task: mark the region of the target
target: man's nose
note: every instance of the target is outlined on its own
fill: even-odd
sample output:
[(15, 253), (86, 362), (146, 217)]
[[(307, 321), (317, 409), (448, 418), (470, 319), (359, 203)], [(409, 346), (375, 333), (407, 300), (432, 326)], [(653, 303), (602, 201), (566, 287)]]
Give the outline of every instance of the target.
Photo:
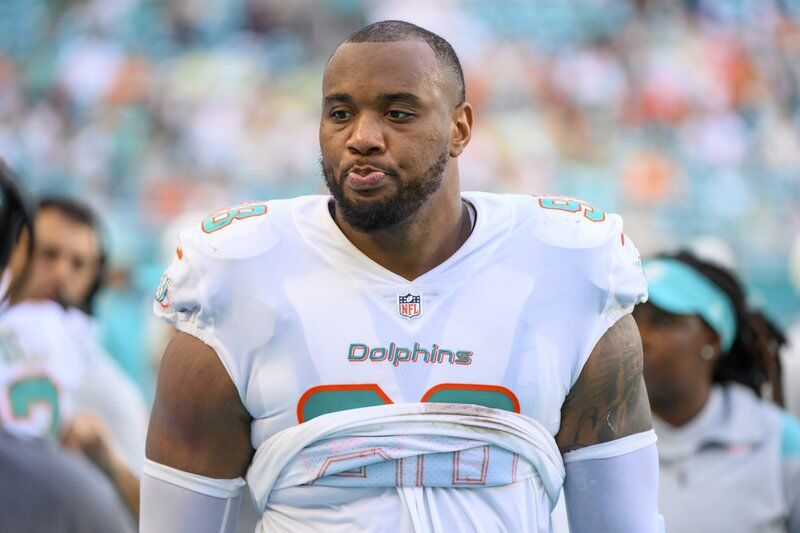
[(368, 155), (383, 153), (386, 148), (382, 125), (379, 118), (370, 113), (364, 113), (356, 118), (351, 134), (346, 144), (346, 148), (353, 154)]

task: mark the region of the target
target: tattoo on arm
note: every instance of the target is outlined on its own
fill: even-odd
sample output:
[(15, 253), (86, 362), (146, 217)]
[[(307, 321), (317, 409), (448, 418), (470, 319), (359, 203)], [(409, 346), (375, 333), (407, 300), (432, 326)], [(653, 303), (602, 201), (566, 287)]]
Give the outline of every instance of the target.
[(561, 427), (556, 439), (562, 454), (583, 447), (610, 441), (651, 429), (651, 415), (642, 372), (642, 347), (637, 325), (629, 314), (621, 319), (605, 333), (593, 350), (578, 379), (569, 393), (562, 407)]

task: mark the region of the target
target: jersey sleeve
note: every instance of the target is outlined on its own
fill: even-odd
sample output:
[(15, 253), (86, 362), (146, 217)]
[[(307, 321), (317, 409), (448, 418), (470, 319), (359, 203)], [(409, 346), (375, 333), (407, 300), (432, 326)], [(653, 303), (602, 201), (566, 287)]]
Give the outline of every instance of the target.
[(216, 350), (219, 344), (216, 338), (214, 315), (206, 295), (209, 277), (201, 272), (196, 262), (197, 248), (192, 241), (191, 230), (186, 230), (181, 233), (173, 260), (161, 279), (155, 295), (153, 306), (155, 315), (177, 329), (195, 337)]
[(240, 397), (244, 402), (246, 385), (246, 368), (237, 357), (238, 348), (221, 334), (217, 317), (224, 312), (229, 303), (226, 274), (224, 269), (208, 256), (207, 243), (203, 242), (203, 236), (191, 228), (181, 232), (172, 262), (162, 277), (156, 293), (153, 308), (155, 315), (173, 327), (198, 339), (213, 349), (216, 353), (239, 392)]
[(609, 327), (623, 316), (630, 313), (637, 304), (646, 301), (648, 296), (646, 279), (643, 270), (641, 257), (634, 243), (624, 233), (620, 233), (619, 240), (613, 239), (610, 252), (610, 267), (608, 277), (608, 295), (603, 314), (609, 323), (607, 327)]
[(600, 338), (621, 318), (632, 311), (635, 305), (647, 300), (647, 285), (639, 253), (631, 239), (624, 234), (623, 221), (619, 215), (606, 212), (584, 201), (570, 197), (542, 196), (525, 202), (532, 209), (531, 228), (537, 240), (545, 245), (549, 260), (561, 264), (562, 284), (581, 288), (572, 290), (574, 306), (568, 308), (575, 340), (575, 358), (570, 362), (571, 386), (576, 381), (586, 361)]
[(605, 302), (585, 350), (579, 360), (573, 374), (574, 384), (597, 343), (612, 326), (623, 317), (631, 313), (636, 305), (646, 301), (648, 296), (647, 285), (639, 252), (631, 239), (622, 232), (622, 219), (616, 215), (610, 215), (618, 220), (619, 231), (615, 231), (610, 237), (610, 241), (603, 248), (603, 255), (607, 255), (607, 261), (601, 262), (608, 265), (606, 272), (597, 272), (596, 283), (605, 294)]
[(180, 234), (172, 262), (164, 274), (155, 295), (153, 309), (157, 316), (180, 331), (193, 336), (214, 349), (237, 389), (245, 406), (252, 357), (270, 331), (265, 325), (268, 310), (260, 309), (252, 299), (253, 263), (274, 247), (277, 241), (276, 233), (270, 229), (273, 225), (267, 222), (267, 202), (249, 202), (213, 213), (199, 224), (184, 230)]

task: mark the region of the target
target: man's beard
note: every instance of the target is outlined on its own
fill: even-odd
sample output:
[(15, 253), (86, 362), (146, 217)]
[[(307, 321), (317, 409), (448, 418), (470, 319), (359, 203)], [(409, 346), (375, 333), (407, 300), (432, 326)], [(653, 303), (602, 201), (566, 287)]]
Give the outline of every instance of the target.
[(449, 153), (445, 150), (428, 169), (418, 178), (402, 183), (395, 174), (386, 174), (387, 178), (392, 179), (397, 187), (397, 192), (388, 198), (376, 199), (352, 200), (345, 195), (343, 184), (349, 171), (345, 171), (339, 179), (335, 179), (333, 169), (328, 167), (321, 159), (322, 170), (325, 181), (334, 198), (336, 205), (346, 222), (357, 231), (368, 233), (393, 227), (405, 221), (418, 212), (426, 200), (441, 187), (446, 166), (449, 160)]

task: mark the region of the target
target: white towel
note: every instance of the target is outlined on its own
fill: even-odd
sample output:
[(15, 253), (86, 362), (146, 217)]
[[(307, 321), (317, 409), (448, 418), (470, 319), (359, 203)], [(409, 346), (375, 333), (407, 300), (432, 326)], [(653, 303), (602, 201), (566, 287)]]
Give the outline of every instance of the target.
[[(401, 439), (383, 455), (364, 456), (363, 466), (383, 460), (399, 458), (398, 453), (405, 444), (412, 443), (412, 447), (399, 454), (408, 457), (425, 453), (438, 453), (444, 451), (456, 451), (477, 446), (492, 446), (518, 455), (520, 461), (529, 464), (529, 470), (539, 477), (553, 507), (557, 500), (565, 475), (562, 459), (554, 439), (541, 424), (526, 416), (505, 411), (467, 404), (427, 403), (402, 403), (347, 410), (320, 416), (302, 424), (285, 429), (263, 443), (258, 449), (246, 477), (256, 503), (261, 511), (265, 510), (271, 491), (311, 483), (319, 477), (321, 471), (315, 467), (309, 467), (308, 458), (314, 455), (314, 444), (324, 440), (327, 448), (336, 447), (337, 439), (343, 439), (338, 443), (345, 446), (357, 438), (360, 450), (371, 438), (385, 446), (388, 437), (401, 436), (420, 438)], [(348, 469), (359, 465), (349, 464)]]

